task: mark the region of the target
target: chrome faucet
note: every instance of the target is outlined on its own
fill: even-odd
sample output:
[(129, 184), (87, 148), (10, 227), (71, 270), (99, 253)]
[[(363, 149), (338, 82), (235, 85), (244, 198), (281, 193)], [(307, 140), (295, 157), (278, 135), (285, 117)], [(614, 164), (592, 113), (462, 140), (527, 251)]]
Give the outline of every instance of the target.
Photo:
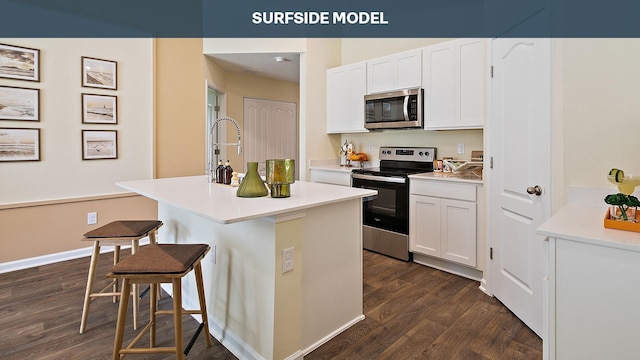
[[(238, 155), (242, 154), (241, 136), (239, 124), (233, 119), (229, 117), (222, 117), (215, 120), (208, 119), (207, 130), (208, 135), (207, 150), (207, 172), (208, 182), (211, 183), (215, 181), (216, 177), (216, 165), (218, 162), (220, 152), (219, 145), (237, 145)], [(215, 131), (220, 121), (230, 121), (235, 125), (238, 135), (238, 143), (220, 143), (216, 142)]]

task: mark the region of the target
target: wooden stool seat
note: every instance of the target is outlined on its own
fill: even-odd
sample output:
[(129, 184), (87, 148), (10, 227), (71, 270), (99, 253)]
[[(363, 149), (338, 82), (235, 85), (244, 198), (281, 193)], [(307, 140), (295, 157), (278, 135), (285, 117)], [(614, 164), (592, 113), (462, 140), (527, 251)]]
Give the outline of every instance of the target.
[[(108, 296), (112, 297), (114, 303), (120, 294), (116, 278), (101, 290), (97, 292), (93, 292), (93, 286), (95, 278), (95, 274), (101, 246), (114, 246), (114, 250), (113, 261), (114, 265), (119, 262), (121, 246), (131, 244), (131, 251), (133, 255), (138, 251), (139, 245), (139, 240), (148, 237), (151, 244), (155, 244), (156, 240), (156, 231), (164, 224), (160, 221), (156, 220), (121, 220), (114, 221), (90, 231), (84, 234), (81, 241), (93, 241), (93, 247), (86, 287), (80, 329), (80, 335), (85, 331), (90, 307), (90, 303), (98, 297), (104, 297)], [(134, 300), (134, 329), (137, 329), (138, 309), (138, 285), (136, 285), (133, 290), (136, 296)], [(106, 292), (111, 287), (112, 291)]]
[[(168, 353), (175, 353), (177, 359), (184, 359), (183, 355), (187, 354), (199, 333), (204, 329), (207, 348), (211, 346), (203, 284), (201, 261), (210, 249), (209, 245), (203, 244), (151, 244), (140, 249), (137, 253), (114, 265), (111, 272), (106, 276), (115, 279), (122, 279), (122, 289), (119, 307), (114, 344), (113, 359), (120, 359), (127, 354)], [(131, 342), (126, 348), (122, 348), (123, 339), (127, 313), (128, 300), (131, 290), (131, 285), (141, 283), (151, 283), (149, 322)], [(174, 324), (175, 347), (155, 347), (156, 327), (156, 316), (162, 314), (173, 314)], [(194, 270), (200, 308), (199, 310), (182, 310), (182, 278), (192, 270)], [(182, 314), (201, 314), (202, 320), (200, 326), (186, 348), (183, 353)], [(172, 283), (173, 289), (173, 311), (158, 311), (156, 299), (157, 289), (159, 283)], [(146, 348), (133, 348), (147, 331), (149, 331), (150, 346)]]

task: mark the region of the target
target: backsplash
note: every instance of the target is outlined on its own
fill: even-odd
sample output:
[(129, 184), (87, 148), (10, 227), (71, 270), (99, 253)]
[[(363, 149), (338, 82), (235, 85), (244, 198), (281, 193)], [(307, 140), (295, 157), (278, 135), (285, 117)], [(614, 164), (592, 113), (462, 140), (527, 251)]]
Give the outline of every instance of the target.
[[(414, 130), (391, 130), (377, 131), (366, 133), (341, 134), (341, 143), (348, 139), (355, 147), (355, 151), (366, 153), (371, 161), (375, 161), (379, 160), (379, 150), (380, 146), (427, 146), (437, 148), (437, 159), (441, 159), (444, 157), (451, 157), (462, 160), (471, 160), (471, 151), (476, 150), (483, 150), (483, 130), (458, 130), (436, 131)], [(464, 144), (464, 154), (457, 154), (458, 144)]]

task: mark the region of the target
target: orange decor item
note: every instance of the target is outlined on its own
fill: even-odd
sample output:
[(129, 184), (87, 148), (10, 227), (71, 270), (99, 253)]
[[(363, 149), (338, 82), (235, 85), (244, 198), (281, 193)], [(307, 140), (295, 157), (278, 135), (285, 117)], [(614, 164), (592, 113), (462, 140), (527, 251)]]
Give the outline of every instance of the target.
[(640, 232), (640, 217), (637, 216), (640, 214), (636, 214), (636, 218), (637, 222), (623, 221), (616, 220), (611, 218), (609, 209), (608, 208), (604, 220), (604, 227), (613, 229), (629, 231)]

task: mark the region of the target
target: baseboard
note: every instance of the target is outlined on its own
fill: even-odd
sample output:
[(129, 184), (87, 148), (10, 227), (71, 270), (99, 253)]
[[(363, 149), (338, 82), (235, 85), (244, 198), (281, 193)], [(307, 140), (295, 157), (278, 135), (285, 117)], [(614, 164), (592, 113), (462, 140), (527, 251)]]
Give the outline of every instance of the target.
[(414, 257), (413, 261), (419, 264), (431, 267), (476, 281), (481, 281), (483, 278), (483, 272), (480, 270), (461, 265), (451, 262), (420, 254), (414, 253)]
[[(46, 265), (69, 260), (85, 257), (91, 257), (93, 247), (87, 247), (58, 253), (44, 255), (35, 257), (0, 263), (0, 274), (39, 266)], [(113, 246), (105, 246), (101, 248), (101, 253), (112, 252), (113, 250)], [(144, 245), (149, 243), (149, 239), (140, 241), (140, 245)], [(125, 249), (130, 248), (130, 246), (122, 246), (121, 249)]]
[[(209, 314), (209, 328), (211, 335), (215, 338), (229, 351), (240, 360), (266, 360), (264, 358), (232, 331), (225, 327), (223, 323), (219, 322), (216, 318)], [(199, 309), (199, 304), (191, 299), (183, 296), (183, 308)], [(172, 296), (172, 286), (169, 284), (163, 284), (161, 288), (171, 296)], [(200, 323), (202, 320), (201, 316), (197, 314), (192, 314), (193, 318)]]
[(359, 322), (365, 319), (365, 315), (361, 315), (347, 323), (342, 326), (310, 346), (302, 351), (302, 356), (307, 355), (322, 345), (329, 341), (349, 328)]
[[(211, 335), (215, 338), (237, 358), (243, 360), (266, 360), (232, 331), (228, 329), (214, 317), (209, 314), (209, 328)], [(288, 356), (285, 360), (302, 360), (303, 357), (360, 321), (364, 320), (365, 316), (361, 315), (354, 319), (318, 341), (310, 346), (303, 350), (299, 350)], [(189, 298), (183, 297), (183, 308), (199, 308), (199, 304)], [(172, 287), (168, 284), (163, 284), (162, 289), (172, 297)], [(201, 322), (202, 320), (201, 316), (197, 314), (191, 314), (196, 321)]]

